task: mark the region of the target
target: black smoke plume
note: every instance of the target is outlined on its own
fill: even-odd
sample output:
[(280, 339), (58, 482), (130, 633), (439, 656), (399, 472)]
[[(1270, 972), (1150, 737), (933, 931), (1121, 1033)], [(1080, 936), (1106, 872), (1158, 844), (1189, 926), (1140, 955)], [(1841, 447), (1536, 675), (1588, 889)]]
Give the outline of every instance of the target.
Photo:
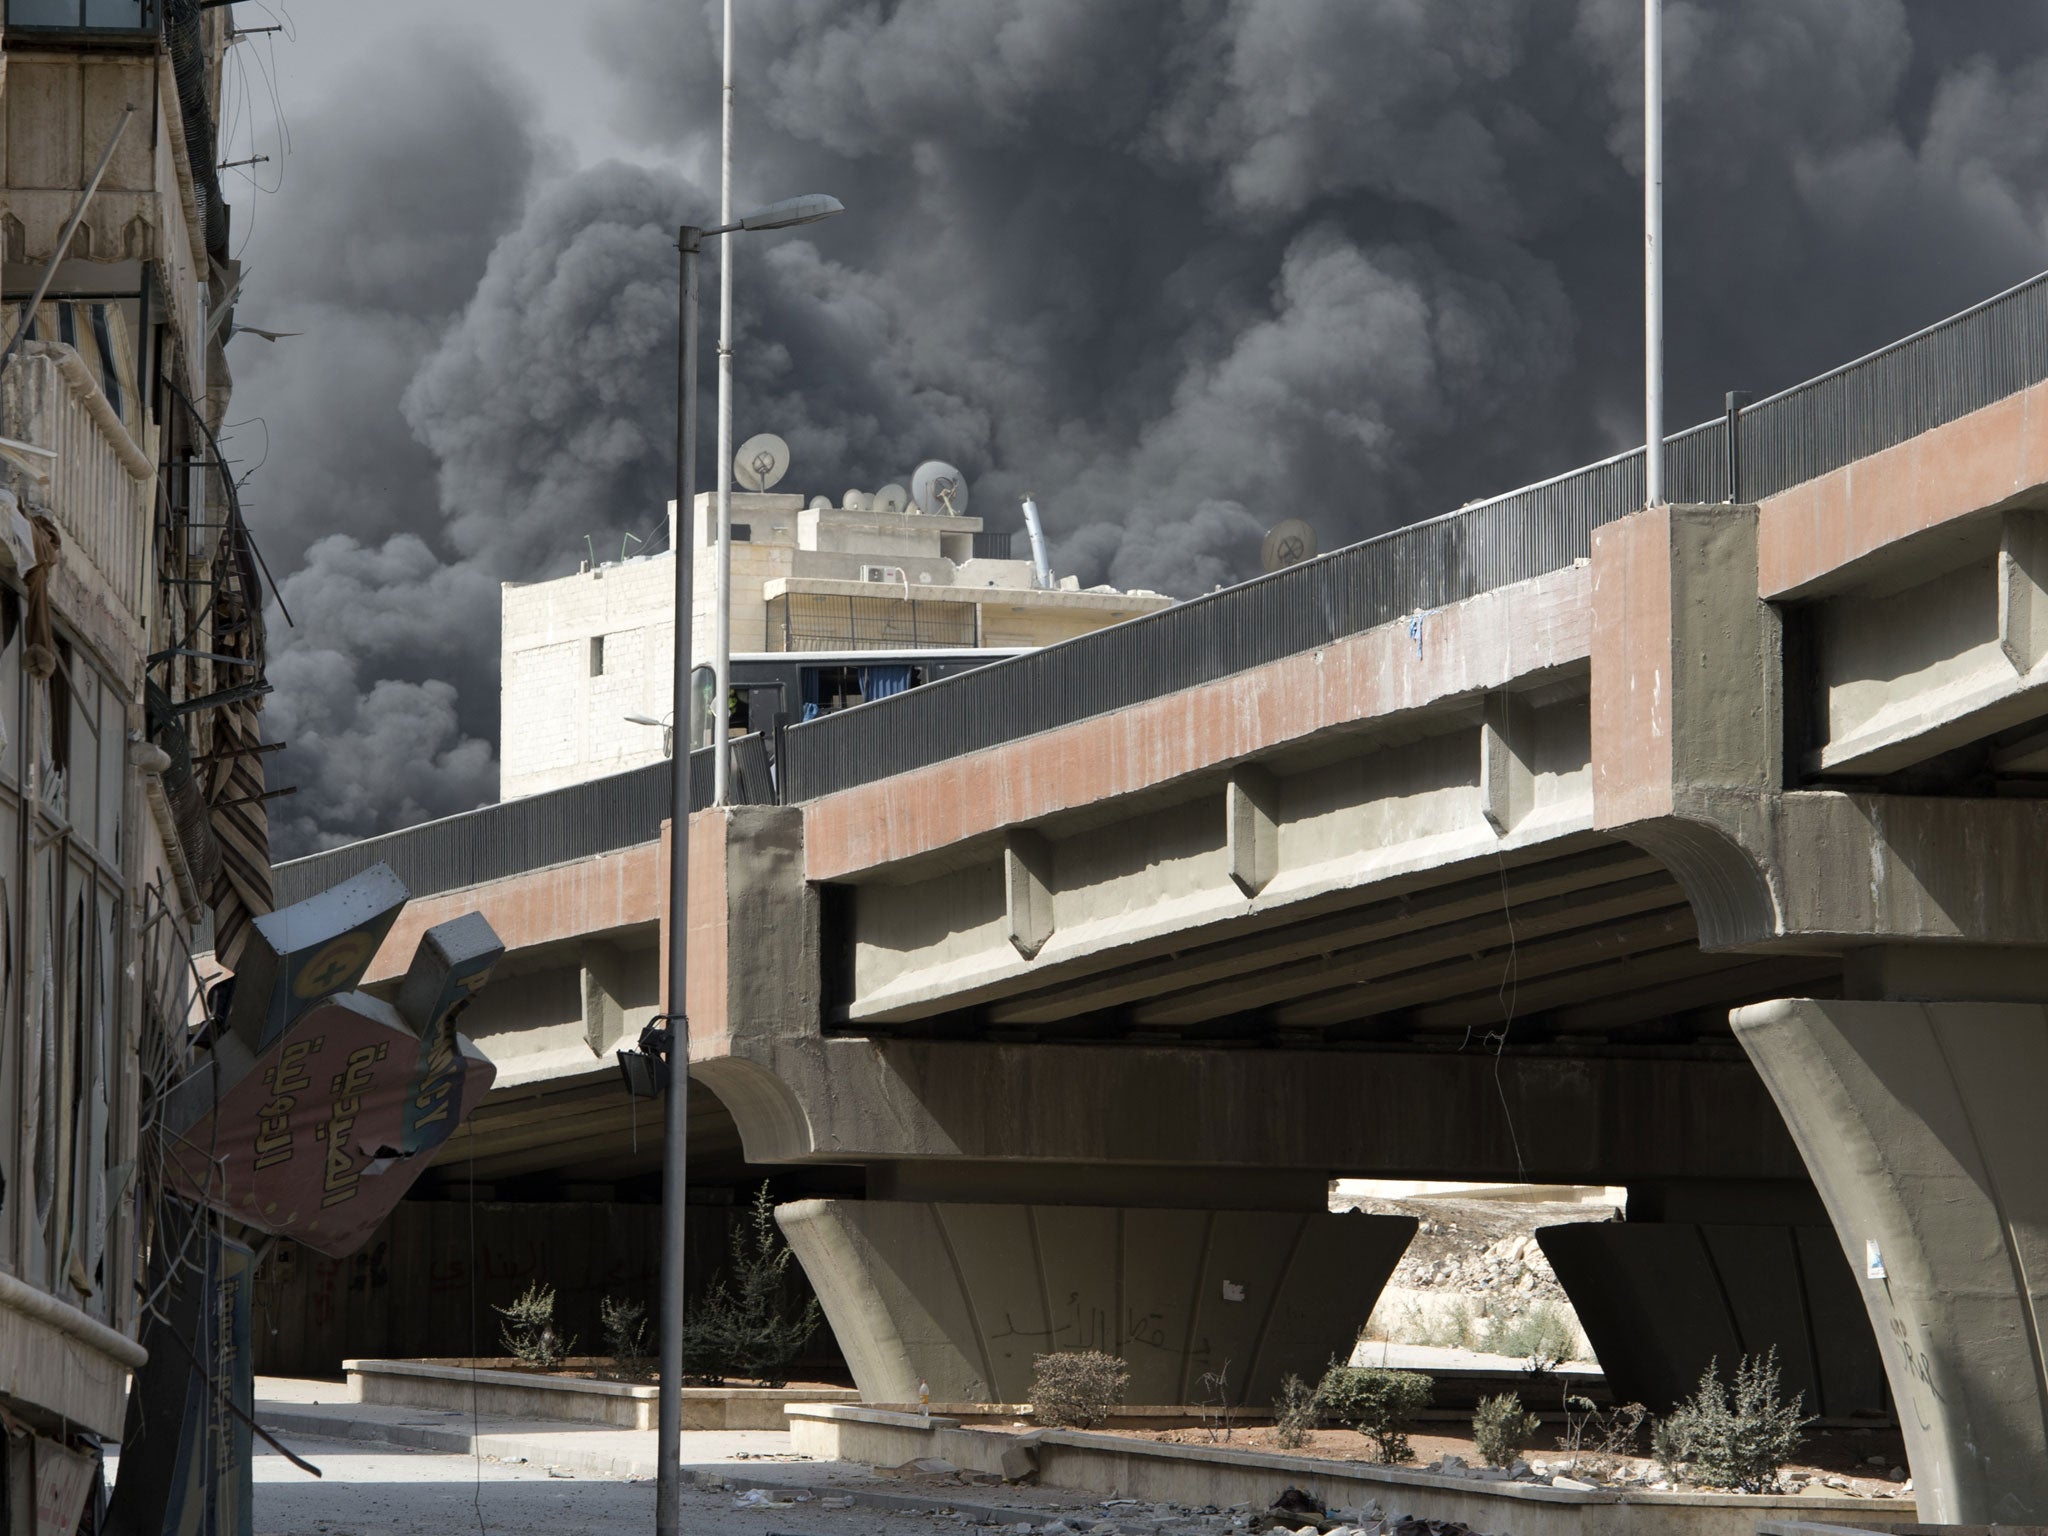
[[(849, 207), (835, 222), (740, 245), (737, 434), (776, 429), (793, 443), (792, 488), (829, 494), (899, 479), (927, 455), (965, 467), (979, 512), (1007, 527), (1021, 491), (1038, 494), (1063, 572), (1184, 595), (1253, 573), (1264, 528), (1303, 515), (1329, 548), (1616, 451), (1640, 440), (1640, 6), (1636, 0), (862, 0), (749, 0), (739, 7), (739, 203), (830, 191)], [(272, 725), (289, 740), (279, 852), (301, 851), (480, 803), (495, 791), (497, 584), (555, 575), (658, 525), (672, 472), (675, 223), (713, 221), (718, 103), (716, 5), (597, 0), (577, 13), (616, 85), (613, 125), (643, 147), (639, 165), (577, 166), (531, 135), (514, 86), (472, 50), (411, 46), (295, 132), (294, 175), (253, 245), (251, 297), (311, 334), (260, 356), (238, 348), (239, 404), (265, 414), (272, 450), (248, 497), (299, 627), (278, 637)], [(1775, 390), (1951, 312), (2048, 264), (2048, 11), (1991, 0), (1674, 0), (1667, 10), (1668, 303), (1673, 427), (1713, 414), (1725, 389)]]

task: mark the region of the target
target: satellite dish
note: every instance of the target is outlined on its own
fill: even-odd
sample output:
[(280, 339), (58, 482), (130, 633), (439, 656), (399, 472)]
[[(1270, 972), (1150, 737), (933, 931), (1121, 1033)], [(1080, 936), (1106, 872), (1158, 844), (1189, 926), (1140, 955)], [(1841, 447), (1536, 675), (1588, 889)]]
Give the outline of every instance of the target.
[(933, 460), (921, 464), (913, 474), (910, 496), (918, 511), (926, 515), (964, 516), (968, 503), (968, 491), (965, 477), (958, 468), (946, 462)]
[(817, 495), (811, 498), (808, 504), (809, 509), (815, 511), (828, 510), (832, 508), (832, 504), (827, 496)]
[(1318, 552), (1318, 542), (1313, 529), (1301, 518), (1289, 518), (1274, 526), (1264, 538), (1261, 549), (1262, 569), (1269, 573), (1312, 559)]
[(789, 466), (790, 450), (784, 439), (774, 433), (763, 433), (750, 438), (739, 448), (734, 461), (734, 475), (739, 485), (748, 491), (761, 492), (772, 488), (783, 478)]
[(890, 483), (873, 494), (873, 510), (878, 514), (891, 516), (902, 515), (909, 503), (909, 494), (901, 484)]
[(863, 509), (864, 493), (857, 488), (849, 488), (843, 495), (841, 509), (849, 511), (859, 511)]

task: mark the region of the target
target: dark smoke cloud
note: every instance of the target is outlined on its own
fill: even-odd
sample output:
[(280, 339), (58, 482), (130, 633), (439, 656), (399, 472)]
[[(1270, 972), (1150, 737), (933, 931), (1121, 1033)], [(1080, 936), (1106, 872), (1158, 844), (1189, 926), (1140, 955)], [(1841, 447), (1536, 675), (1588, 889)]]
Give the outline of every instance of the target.
[[(737, 432), (783, 431), (805, 493), (877, 486), (935, 454), (969, 470), (978, 511), (1005, 527), (1023, 490), (1039, 495), (1063, 571), (1186, 595), (1252, 573), (1263, 529), (1301, 514), (1331, 547), (1630, 446), (1640, 432), (1640, 6), (1637, 0), (1375, 0), (864, 0), (752, 0), (739, 7), (741, 204), (818, 189), (849, 205), (833, 224), (740, 244)], [(302, 622), (273, 669), (290, 768), (306, 787), (281, 841), (300, 848), (471, 805), (493, 791), (497, 582), (550, 576), (657, 523), (670, 477), (675, 222), (711, 219), (718, 108), (716, 7), (599, 0), (582, 14), (617, 89), (608, 108), (650, 165), (570, 169), (524, 129), (515, 93), (470, 56), (437, 55), (411, 74), (296, 129), (292, 221), (270, 215), (257, 296), (317, 316), (318, 335), (242, 363), (274, 433), (259, 522)], [(1667, 8), (1669, 306), (1673, 425), (1711, 415), (1726, 388), (1772, 389), (1817, 372), (2036, 271), (2048, 222), (2048, 19), (1998, 0), (1676, 0)]]

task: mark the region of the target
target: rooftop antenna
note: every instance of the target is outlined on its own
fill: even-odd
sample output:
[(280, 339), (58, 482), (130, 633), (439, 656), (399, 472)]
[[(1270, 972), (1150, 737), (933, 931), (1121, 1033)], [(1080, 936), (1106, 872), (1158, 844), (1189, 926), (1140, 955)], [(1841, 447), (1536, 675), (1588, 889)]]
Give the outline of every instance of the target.
[(1316, 557), (1319, 549), (1317, 537), (1310, 525), (1300, 518), (1289, 518), (1276, 525), (1266, 534), (1261, 547), (1261, 563), (1263, 571), (1271, 573)]
[(595, 558), (593, 536), (587, 533), (585, 536), (587, 556), (586, 568), (591, 568), (597, 565)]
[(790, 462), (790, 448), (783, 438), (773, 433), (761, 433), (749, 438), (738, 450), (733, 461), (733, 474), (739, 485), (752, 492), (765, 492), (780, 482), (786, 473)]
[(1031, 493), (1027, 492), (1020, 498), (1023, 518), (1030, 547), (1036, 584), (1039, 588), (1049, 590), (1055, 585), (1050, 563), (1048, 547), (1043, 532), (1037, 505)]
[(966, 479), (958, 468), (943, 461), (931, 460), (920, 464), (913, 474), (910, 487), (910, 502), (924, 515), (959, 517), (965, 515), (968, 499)]
[(624, 563), (627, 558), (627, 549), (629, 544), (640, 544), (645, 541), (627, 531), (622, 541), (620, 562)]

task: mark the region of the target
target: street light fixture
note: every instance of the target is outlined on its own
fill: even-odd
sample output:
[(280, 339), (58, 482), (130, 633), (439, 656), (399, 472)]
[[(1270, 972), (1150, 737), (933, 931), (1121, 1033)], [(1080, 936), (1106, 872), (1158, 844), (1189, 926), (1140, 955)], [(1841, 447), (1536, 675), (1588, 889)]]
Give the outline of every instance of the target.
[[(690, 754), (687, 740), (671, 750), (671, 806), (666, 1014), (667, 1100), (665, 1109), (656, 1536), (680, 1536), (682, 1339), (685, 1310), (684, 1281), (689, 1033), (686, 1014), (687, 940), (689, 893)], [(682, 725), (690, 720), (697, 389), (698, 264), (704, 237), (742, 231), (768, 231), (814, 222), (844, 211), (840, 201), (820, 193), (785, 199), (716, 229), (682, 225), (678, 231), (680, 304), (678, 348), (679, 400), (677, 424), (672, 723)], [(723, 697), (715, 697), (712, 709), (717, 782), (724, 785), (728, 718)], [(720, 683), (725, 681), (727, 650), (726, 617), (721, 604), (717, 645)], [(657, 1032), (642, 1037), (649, 1045), (660, 1046)]]

